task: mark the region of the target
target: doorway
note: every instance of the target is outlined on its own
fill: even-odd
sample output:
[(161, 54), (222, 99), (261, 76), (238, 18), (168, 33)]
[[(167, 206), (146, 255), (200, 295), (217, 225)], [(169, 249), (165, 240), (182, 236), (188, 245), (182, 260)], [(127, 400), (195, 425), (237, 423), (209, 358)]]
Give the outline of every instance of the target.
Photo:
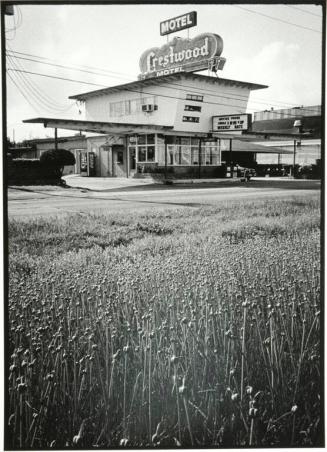
[(136, 148), (134, 147), (129, 147), (129, 173), (130, 177), (134, 177), (134, 176), (136, 173)]
[(126, 150), (123, 145), (113, 145), (112, 148), (112, 171), (113, 177), (127, 177), (126, 160)]

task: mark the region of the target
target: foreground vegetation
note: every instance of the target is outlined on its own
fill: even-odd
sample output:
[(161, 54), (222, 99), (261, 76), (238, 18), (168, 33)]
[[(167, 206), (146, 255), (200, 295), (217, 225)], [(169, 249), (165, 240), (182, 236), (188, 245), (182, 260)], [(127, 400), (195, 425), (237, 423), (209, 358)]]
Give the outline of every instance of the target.
[(56, 220), (9, 221), (9, 291), (9, 391), (7, 448), (115, 447), (120, 446), (146, 447), (207, 446), (322, 446), (322, 427), (320, 423), (321, 368), (320, 363), (320, 211), (317, 197), (293, 198), (287, 200), (236, 202), (214, 207), (121, 215), (78, 215)]

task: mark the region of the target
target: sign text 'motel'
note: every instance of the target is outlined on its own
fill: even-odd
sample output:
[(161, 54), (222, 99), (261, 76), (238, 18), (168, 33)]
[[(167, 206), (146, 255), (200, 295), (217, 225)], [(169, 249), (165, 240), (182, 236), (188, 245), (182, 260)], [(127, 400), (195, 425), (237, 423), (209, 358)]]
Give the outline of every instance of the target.
[(161, 47), (157, 47), (149, 49), (142, 54), (140, 60), (141, 78), (161, 76), (183, 71), (192, 72), (208, 68), (208, 62), (213, 59), (220, 60), (220, 68), (218, 63), (218, 69), (222, 69), (225, 59), (220, 58), (223, 48), (223, 39), (218, 35), (210, 33), (205, 33), (190, 39), (185, 39), (176, 37), (171, 41)]
[(176, 32), (184, 29), (192, 27), (197, 25), (197, 11), (192, 11), (192, 12), (164, 21), (160, 23), (160, 34), (161, 36)]
[(248, 130), (250, 126), (251, 120), (251, 114), (235, 114), (231, 115), (215, 116), (212, 119), (212, 132), (223, 131)]

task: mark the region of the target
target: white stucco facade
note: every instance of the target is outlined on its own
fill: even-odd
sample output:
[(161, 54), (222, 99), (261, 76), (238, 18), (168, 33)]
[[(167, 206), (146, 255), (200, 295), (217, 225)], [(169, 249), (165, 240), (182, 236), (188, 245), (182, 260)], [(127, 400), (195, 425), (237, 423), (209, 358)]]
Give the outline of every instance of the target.
[[(251, 89), (257, 89), (265, 86), (250, 84), (211, 77), (200, 76), (192, 76), (188, 74), (158, 82), (157, 78), (144, 87), (140, 81), (139, 86), (128, 86), (125, 90), (123, 85), (117, 92), (110, 92), (92, 96), (85, 96), (85, 108), (86, 120), (97, 121), (170, 126), (176, 131), (210, 133), (212, 126), (212, 116), (245, 113)], [(142, 112), (142, 105), (153, 105), (155, 109), (151, 112)], [(197, 96), (202, 100), (195, 100), (191, 98)], [(187, 120), (185, 118), (195, 118), (193, 122)], [(187, 110), (193, 108), (197, 111)]]

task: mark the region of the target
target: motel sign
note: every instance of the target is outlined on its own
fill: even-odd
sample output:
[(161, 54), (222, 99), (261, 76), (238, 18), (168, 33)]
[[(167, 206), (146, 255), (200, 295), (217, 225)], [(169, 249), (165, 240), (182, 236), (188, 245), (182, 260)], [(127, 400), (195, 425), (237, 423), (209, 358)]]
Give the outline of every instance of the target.
[(160, 34), (161, 36), (176, 32), (184, 29), (192, 27), (197, 25), (197, 11), (192, 11), (192, 12), (164, 21), (160, 23)]

